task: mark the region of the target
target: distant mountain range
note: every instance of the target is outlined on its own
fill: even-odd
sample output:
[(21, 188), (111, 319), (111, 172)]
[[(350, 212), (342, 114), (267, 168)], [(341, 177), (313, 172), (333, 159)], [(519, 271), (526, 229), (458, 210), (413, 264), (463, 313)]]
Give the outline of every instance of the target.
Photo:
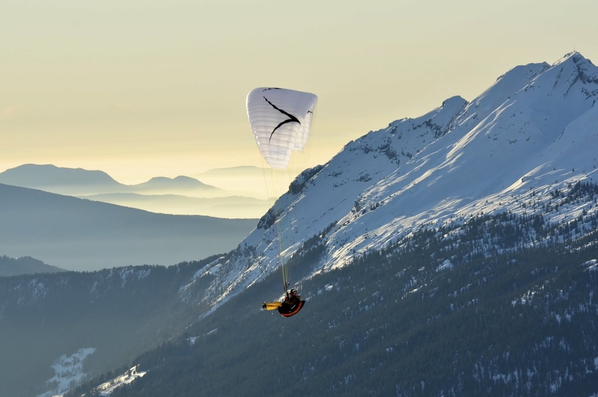
[[(103, 171), (67, 168), (50, 165), (25, 164), (0, 173), (0, 183), (15, 186), (37, 189), (53, 193), (83, 198), (136, 208), (159, 213), (190, 215), (202, 215), (225, 218), (260, 218), (273, 203), (269, 200), (257, 198), (248, 191), (240, 187), (232, 191), (219, 188), (186, 176), (180, 176), (173, 178), (155, 177), (143, 183), (132, 185), (126, 185), (118, 182)], [(237, 167), (233, 169), (220, 169), (205, 173), (206, 178), (214, 180), (236, 181), (250, 178), (261, 177), (261, 171), (253, 167)]]
[(190, 177), (180, 176), (174, 178), (160, 177), (155, 177), (144, 183), (133, 185), (127, 185), (119, 183), (103, 171), (67, 168), (50, 165), (25, 164), (0, 173), (0, 183), (16, 186), (32, 188), (60, 194), (76, 195), (110, 193), (167, 193), (184, 192), (198, 194), (224, 195), (225, 191), (203, 183)]
[(155, 177), (144, 183), (130, 186), (130, 189), (136, 192), (162, 192), (166, 190), (179, 190), (200, 191), (203, 193), (215, 193), (223, 190), (212, 186), (204, 184), (196, 179), (184, 176), (179, 176), (174, 178), (160, 177)]
[(150, 195), (130, 193), (109, 193), (85, 196), (85, 198), (96, 201), (111, 203), (123, 206), (141, 209), (152, 212), (159, 213), (168, 213), (178, 215), (192, 215), (198, 212), (221, 218), (246, 218), (248, 214), (263, 214), (268, 201), (258, 199), (249, 197), (233, 196), (218, 197), (206, 198), (167, 194), (161, 195)]
[(71, 270), (93, 270), (118, 266), (150, 264), (170, 265), (184, 261), (200, 259), (215, 254), (227, 252), (238, 244), (256, 225), (256, 219), (223, 219), (201, 216), (185, 216), (161, 214), (31, 189), (0, 184), (0, 254), (12, 257), (32, 256), (52, 265)]
[(47, 165), (25, 164), (5, 171), (0, 174), (0, 183), (22, 187), (26, 187), (50, 191), (53, 189), (79, 189), (79, 191), (102, 189), (123, 189), (127, 187), (119, 183), (103, 171), (90, 171), (79, 168), (77, 169), (57, 167), (53, 165)]

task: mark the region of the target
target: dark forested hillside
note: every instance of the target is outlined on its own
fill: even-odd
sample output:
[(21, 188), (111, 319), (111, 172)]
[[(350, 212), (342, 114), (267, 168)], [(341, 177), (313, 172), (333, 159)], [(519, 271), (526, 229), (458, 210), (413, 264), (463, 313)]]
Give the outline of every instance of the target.
[[(575, 228), (592, 221), (587, 219), (576, 225), (545, 225), (537, 217), (521, 218), (505, 215), (472, 219), (460, 228), (437, 230), (424, 229), (384, 250), (356, 258), (350, 266), (312, 277), (299, 287), (308, 302), (300, 314), (288, 319), (258, 309), (263, 297), (255, 287), (249, 289), (191, 328), (177, 341), (168, 342), (136, 359), (140, 371), (148, 371), (144, 377), (115, 391), (112, 397), (273, 395), (348, 396), (379, 395), (416, 396), (443, 395), (546, 396), (593, 395), (598, 379), (598, 302), (595, 296), (598, 289), (598, 250), (596, 231), (588, 231), (583, 238), (576, 238)], [(528, 244), (536, 234), (555, 236), (554, 242), (535, 247)], [(71, 392), (68, 396), (92, 395), (96, 380)], [(276, 286), (278, 281), (272, 279), (265, 282)]]
[(205, 262), (191, 262), (170, 267), (154, 266), (124, 267), (96, 272), (67, 272), (48, 274), (24, 275), (0, 278), (0, 374), (0, 396), (31, 397), (52, 389), (54, 385), (45, 383), (55, 376), (68, 382), (71, 375), (67, 369), (56, 372), (50, 366), (63, 355), (69, 356), (83, 348), (90, 348), (96, 350), (85, 362), (84, 372), (92, 374), (102, 373), (123, 363), (179, 333), (184, 327), (197, 318), (196, 310), (201, 309), (201, 305), (194, 306), (182, 303), (178, 297), (179, 288), (193, 279), (194, 274)]

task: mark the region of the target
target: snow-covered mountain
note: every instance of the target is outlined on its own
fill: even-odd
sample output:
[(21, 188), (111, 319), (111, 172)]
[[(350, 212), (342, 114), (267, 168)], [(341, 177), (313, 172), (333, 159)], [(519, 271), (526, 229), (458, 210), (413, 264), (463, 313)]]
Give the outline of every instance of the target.
[(593, 181), (597, 166), (598, 128), (598, 68), (579, 53), (572, 52), (553, 64), (541, 63), (518, 66), (499, 77), (493, 85), (470, 103), (460, 97), (448, 98), (441, 106), (418, 118), (396, 120), (383, 129), (371, 132), (349, 144), (326, 164), (306, 171), (295, 180), (290, 189), (261, 220), (258, 226), (226, 261), (217, 261), (204, 271), (217, 275), (212, 284), (211, 302), (215, 307), (278, 269), (282, 260), (289, 260), (306, 241), (316, 239), (325, 245), (326, 255), (306, 273), (312, 274), (344, 266), (361, 255), (384, 247), (422, 228), (458, 225), (475, 216), (502, 213), (524, 214), (543, 213), (546, 222), (573, 220), (583, 212), (597, 212), (596, 206), (587, 205), (549, 212), (543, 207), (551, 192), (568, 190), (576, 181)]

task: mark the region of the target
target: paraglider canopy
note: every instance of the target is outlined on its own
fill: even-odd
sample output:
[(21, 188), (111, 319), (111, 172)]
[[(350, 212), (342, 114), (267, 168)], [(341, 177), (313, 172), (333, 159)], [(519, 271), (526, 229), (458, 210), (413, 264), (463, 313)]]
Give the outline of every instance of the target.
[(270, 167), (278, 169), (283, 169), (287, 167), (293, 151), (301, 151), (305, 148), (311, 127), (318, 98), (315, 94), (287, 89), (277, 88), (260, 87), (253, 90), (248, 94), (246, 102), (248, 116), (255, 140), (262, 155)]

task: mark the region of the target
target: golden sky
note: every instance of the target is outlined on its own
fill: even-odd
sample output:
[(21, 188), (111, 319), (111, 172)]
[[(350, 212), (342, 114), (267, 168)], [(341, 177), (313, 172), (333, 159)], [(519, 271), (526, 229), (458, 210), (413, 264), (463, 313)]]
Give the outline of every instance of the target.
[(553, 62), (575, 49), (596, 63), (598, 59), (598, 3), (594, 0), (549, 1), (529, 0), (480, 1), (466, 0), (316, 0), (293, 1), (265, 0), (0, 0), (0, 171), (26, 163), (104, 170), (121, 183), (140, 183), (154, 176), (196, 176), (208, 169), (244, 165), (262, 165), (246, 116), (245, 96), (257, 86), (277, 86), (316, 93), (320, 98), (309, 149), (310, 163), (324, 163), (351, 140), (402, 117), (417, 117), (439, 106), (446, 99), (457, 94), (471, 101), (513, 66), (535, 62)]

